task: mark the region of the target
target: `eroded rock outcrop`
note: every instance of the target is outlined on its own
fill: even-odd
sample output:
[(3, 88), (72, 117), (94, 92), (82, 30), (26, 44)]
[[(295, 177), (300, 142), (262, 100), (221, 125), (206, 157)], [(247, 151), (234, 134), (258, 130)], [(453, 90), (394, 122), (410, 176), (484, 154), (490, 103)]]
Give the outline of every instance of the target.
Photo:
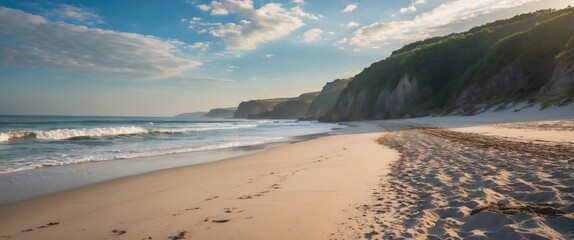
[(385, 89), (381, 90), (379, 95), (372, 110), (372, 113), (375, 118), (393, 118), (400, 117), (407, 113), (411, 109), (421, 103), (422, 99), (422, 94), (419, 88), (417, 80), (405, 74), (401, 79), (399, 83), (392, 93)]

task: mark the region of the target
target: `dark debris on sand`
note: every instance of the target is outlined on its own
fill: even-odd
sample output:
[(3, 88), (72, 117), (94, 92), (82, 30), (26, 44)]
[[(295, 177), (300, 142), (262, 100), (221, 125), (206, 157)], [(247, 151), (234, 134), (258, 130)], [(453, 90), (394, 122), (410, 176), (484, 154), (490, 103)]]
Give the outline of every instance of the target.
[(188, 234), (188, 232), (186, 231), (182, 231), (178, 232), (176, 235), (172, 236), (170, 236), (169, 235), (168, 240), (175, 240), (182, 239), (186, 239), (186, 237)]

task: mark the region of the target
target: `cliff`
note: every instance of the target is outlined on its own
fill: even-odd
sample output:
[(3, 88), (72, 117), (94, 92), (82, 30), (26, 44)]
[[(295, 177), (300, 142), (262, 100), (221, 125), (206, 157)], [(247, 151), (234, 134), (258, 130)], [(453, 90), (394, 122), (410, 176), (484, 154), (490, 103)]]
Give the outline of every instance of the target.
[(352, 78), (346, 79), (337, 79), (332, 82), (328, 82), (322, 89), (318, 96), (311, 102), (305, 115), (304, 116), (305, 119), (316, 119), (319, 117), (324, 115), (332, 109), (335, 105), (338, 97), (340, 93), (348, 84)]
[(204, 117), (209, 118), (231, 118), (233, 117), (235, 112), (237, 109), (237, 107), (232, 107), (234, 108), (219, 108), (211, 109), (208, 113), (204, 115)]
[(541, 90), (541, 94), (550, 95), (564, 93), (568, 91), (572, 91), (574, 87), (574, 37), (572, 37), (564, 48), (564, 49), (556, 58), (558, 63), (554, 69), (553, 75), (551, 79)]
[(396, 51), (389, 57), (366, 68), (354, 78), (340, 94), (333, 109), (319, 119), (323, 121), (338, 121), (413, 117), (454, 112), (465, 114), (472, 114), (478, 112), (478, 106), (517, 101), (546, 102), (551, 101), (563, 103), (573, 100), (573, 65), (574, 7), (561, 10), (546, 10), (520, 15), (510, 19), (498, 21), (474, 28), (466, 32), (426, 40), (410, 44)]
[(296, 98), (277, 104), (271, 111), (263, 112), (258, 114), (253, 118), (270, 119), (299, 119), (305, 117), (310, 106), (313, 101), (319, 94), (319, 92), (315, 92), (311, 93), (307, 93), (303, 94)]
[(233, 118), (253, 118), (259, 114), (265, 112), (272, 111), (278, 104), (297, 99), (295, 98), (279, 98), (275, 99), (251, 100), (249, 101), (241, 102), (238, 107), (234, 114)]
[(234, 115), (234, 118), (268, 119), (297, 119), (304, 118), (307, 113), (309, 107), (313, 101), (319, 94), (319, 92), (314, 92), (312, 93), (306, 93), (294, 98), (282, 98), (258, 100), (253, 100), (240, 103)]

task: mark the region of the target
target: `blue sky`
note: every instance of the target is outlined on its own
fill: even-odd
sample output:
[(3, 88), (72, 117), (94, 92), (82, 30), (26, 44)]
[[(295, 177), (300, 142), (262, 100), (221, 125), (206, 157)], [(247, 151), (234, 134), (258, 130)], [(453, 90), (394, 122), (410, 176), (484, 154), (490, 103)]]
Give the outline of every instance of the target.
[(2, 0), (0, 6), (0, 114), (128, 115), (145, 116), (168, 116), (183, 112), (206, 110), (211, 108), (236, 106), (243, 100), (296, 96), (302, 93), (320, 90), (326, 82), (352, 76), (372, 63), (383, 59), (402, 45), (429, 37), (458, 32), (498, 19), (511, 17), (517, 14), (547, 8), (560, 8), (574, 4), (572, 0), (370, 0), (363, 1), (339, 0), (300, 0), (278, 1), (256, 0), (225, 0), (211, 1), (189, 0), (138, 1), (132, 0), (70, 1), (38, 1)]

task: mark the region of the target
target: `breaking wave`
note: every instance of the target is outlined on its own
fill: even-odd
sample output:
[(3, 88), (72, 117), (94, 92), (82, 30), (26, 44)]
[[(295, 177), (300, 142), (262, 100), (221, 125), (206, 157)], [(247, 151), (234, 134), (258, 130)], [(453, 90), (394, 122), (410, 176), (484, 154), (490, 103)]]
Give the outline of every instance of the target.
[(160, 134), (173, 134), (191, 132), (200, 132), (222, 130), (229, 130), (245, 128), (253, 128), (258, 126), (255, 124), (246, 124), (244, 125), (231, 125), (225, 126), (205, 127), (183, 128), (170, 128), (148, 129), (135, 126), (119, 127), (97, 128), (65, 129), (22, 131), (12, 131), (4, 133), (0, 133), (0, 142), (3, 142), (13, 140), (32, 140), (36, 139), (43, 140), (64, 140), (85, 137), (106, 137), (126, 135)]

